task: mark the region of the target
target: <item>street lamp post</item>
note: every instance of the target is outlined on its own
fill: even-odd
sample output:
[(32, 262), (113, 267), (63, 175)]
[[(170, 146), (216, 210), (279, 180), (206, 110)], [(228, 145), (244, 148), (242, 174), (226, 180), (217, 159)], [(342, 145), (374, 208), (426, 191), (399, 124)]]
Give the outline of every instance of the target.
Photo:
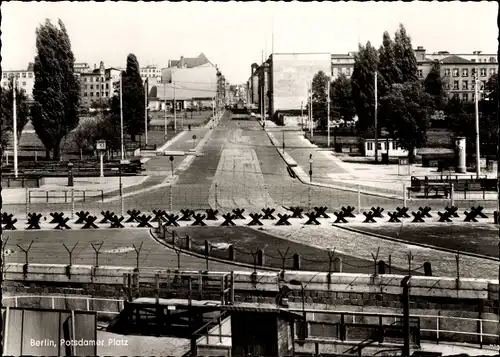
[(310, 171), (309, 169), (310, 182), (312, 182), (312, 163), (313, 165), (312, 152), (309, 157)]
[(124, 127), (123, 120), (123, 100), (122, 96), (123, 88), (122, 79), (123, 75), (123, 71), (121, 71), (120, 74), (120, 125), (121, 145), (121, 160), (125, 160), (124, 141), (124, 130), (123, 125)]
[(166, 91), (166, 84), (164, 83), (164, 120), (164, 137), (166, 140), (168, 132), (167, 125), (167, 108)]
[(148, 127), (147, 123), (148, 113), (148, 80), (146, 77), (145, 84), (145, 143), (146, 147), (148, 143)]
[(303, 317), (303, 321), (301, 325), (301, 336), (305, 340), (308, 336), (307, 321), (306, 317), (305, 304), (305, 300), (304, 287), (303, 283), (295, 279), (293, 279), (289, 281), (290, 285), (300, 286), (301, 288), (302, 311)]
[(14, 75), (13, 80), (13, 136), (14, 166), (14, 175), (16, 179), (18, 176), (18, 152), (17, 131), (17, 114), (16, 97), (17, 79)]

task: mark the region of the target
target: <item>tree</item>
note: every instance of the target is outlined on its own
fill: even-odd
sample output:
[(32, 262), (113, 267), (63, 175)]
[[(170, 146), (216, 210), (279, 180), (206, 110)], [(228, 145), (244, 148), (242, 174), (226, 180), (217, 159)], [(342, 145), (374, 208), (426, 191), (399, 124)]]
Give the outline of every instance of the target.
[(379, 50), (379, 64), (378, 68), (382, 78), (384, 79), (385, 85), (379, 88), (380, 94), (382, 96), (386, 95), (390, 90), (393, 84), (399, 83), (403, 82), (402, 74), (400, 69), (398, 66), (395, 51), (395, 44), (392, 40), (387, 30), (383, 35), (383, 43)]
[(312, 110), (313, 120), (318, 122), (318, 126), (324, 130), (327, 125), (327, 93), (329, 82), (329, 77), (322, 71), (317, 72), (312, 79)]
[(441, 69), (439, 61), (434, 61), (431, 69), (424, 81), (425, 92), (431, 95), (433, 99), (433, 110), (444, 110), (447, 100), (447, 95), (444, 89), (441, 77)]
[(364, 48), (360, 44), (358, 53), (354, 57), (355, 61), (354, 66), (353, 73), (351, 77), (352, 97), (358, 119), (358, 129), (362, 132), (366, 133), (374, 128), (374, 106), (375, 102), (374, 97), (375, 88), (374, 84), (375, 76), (378, 66), (378, 54), (376, 49), (368, 41)]
[(418, 81), (417, 72), (417, 62), (414, 51), (412, 45), (411, 40), (404, 27), (401, 23), (399, 29), (395, 34), (395, 43), (394, 50), (396, 59), (396, 63), (401, 73), (403, 83), (409, 81)]
[(35, 57), (34, 70), (35, 79), (33, 91), (34, 102), (31, 113), (33, 127), (46, 149), (47, 157), (51, 154), (54, 159), (60, 159), (60, 147), (63, 137), (76, 127), (79, 121), (78, 112), (80, 96), (79, 82), (73, 70), (75, 61), (71, 48), (70, 40), (63, 22), (59, 20), (59, 29), (47, 19), (44, 24), (39, 26), (36, 31), (36, 40), (37, 56)]
[[(1, 98), (1, 108), (2, 112), (1, 119), (1, 145), (2, 153), (8, 145), (13, 133), (13, 91), (14, 89), (13, 78), (11, 78), (8, 83), (8, 87), (2, 89)], [(17, 138), (20, 139), (23, 129), (28, 121), (29, 109), (25, 92), (23, 89), (16, 86), (16, 100)]]
[(354, 103), (352, 98), (352, 94), (351, 81), (347, 78), (345, 74), (341, 74), (331, 85), (330, 95), (331, 99), (331, 105), (332, 117), (343, 119), (345, 121), (352, 121), (355, 115)]
[(408, 155), (410, 162), (414, 162), (414, 149), (422, 147), (426, 144), (427, 137), (426, 132), (429, 127), (432, 99), (424, 90), (419, 81), (393, 85), (389, 94), (381, 98), (384, 108), (391, 112), (392, 122), (392, 134), (398, 141), (400, 146), (408, 151)]
[(126, 70), (122, 74), (122, 81), (123, 93), (122, 97), (123, 105), (124, 130), (126, 134), (130, 135), (131, 141), (135, 142), (135, 136), (144, 133), (144, 129), (145, 101), (144, 102), (145, 92), (144, 84), (140, 75), (140, 68), (136, 56), (133, 54), (129, 54), (127, 58), (127, 65)]
[(83, 152), (91, 150), (95, 147), (96, 141), (96, 137), (99, 136), (99, 132), (100, 128), (99, 125), (102, 119), (98, 118), (100, 119), (87, 120), (79, 125), (74, 131), (73, 139), (76, 145), (80, 152), (80, 160), (84, 159), (83, 158)]

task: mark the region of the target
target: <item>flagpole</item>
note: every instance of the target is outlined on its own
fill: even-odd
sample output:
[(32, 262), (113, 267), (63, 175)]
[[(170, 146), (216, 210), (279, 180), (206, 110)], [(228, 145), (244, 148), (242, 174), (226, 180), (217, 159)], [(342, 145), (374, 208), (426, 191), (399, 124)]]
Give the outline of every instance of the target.
[(148, 113), (148, 78), (146, 78), (145, 83), (145, 145), (149, 144), (148, 143), (148, 127), (147, 123)]

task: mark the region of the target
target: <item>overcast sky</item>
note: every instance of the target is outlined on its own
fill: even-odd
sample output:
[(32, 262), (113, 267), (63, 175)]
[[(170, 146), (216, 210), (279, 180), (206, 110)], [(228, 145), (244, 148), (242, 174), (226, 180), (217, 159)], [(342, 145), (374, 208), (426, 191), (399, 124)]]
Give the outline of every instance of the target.
[(124, 66), (128, 53), (135, 53), (141, 66), (155, 64), (164, 68), (170, 59), (177, 59), (181, 56), (194, 57), (203, 52), (213, 64), (217, 64), (230, 83), (246, 82), (250, 74), (250, 67), (253, 62), (261, 63), (262, 51), (270, 55), (274, 46), (274, 53), (308, 52), (346, 53), (357, 50), (358, 38), (363, 44), (370, 40), (376, 47), (380, 46), (383, 32), (387, 30), (392, 36), (401, 21), (411, 36), (414, 48), (420, 45), (430, 52), (445, 50), (454, 53), (470, 53), (475, 50), (496, 54), (498, 33), (497, 20), (497, 2), (412, 2), (408, 3), (354, 2), (277, 3), (263, 2), (244, 3), (186, 2), (177, 3), (109, 2), (102, 3), (86, 2), (5, 2), (1, 5), (2, 15), (2, 68), (7, 69), (23, 69), (35, 57), (35, 28), (47, 18), (56, 22), (60, 17), (67, 27), (77, 62), (88, 62), (90, 66), (103, 60), (106, 67)]

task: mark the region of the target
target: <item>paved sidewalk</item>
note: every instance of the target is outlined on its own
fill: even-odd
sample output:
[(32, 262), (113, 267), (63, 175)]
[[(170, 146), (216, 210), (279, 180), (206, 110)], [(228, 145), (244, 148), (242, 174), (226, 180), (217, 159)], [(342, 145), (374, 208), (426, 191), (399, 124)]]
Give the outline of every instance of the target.
[[(181, 132), (175, 137), (161, 147), (162, 150), (168, 152), (177, 152), (182, 155), (175, 155), (172, 163), (169, 156), (155, 156), (143, 159), (145, 170), (145, 176), (139, 177), (123, 177), (123, 192), (124, 196), (129, 196), (147, 191), (147, 190), (174, 184), (176, 181), (178, 172), (186, 169), (192, 162), (196, 155), (200, 155), (204, 145), (210, 136), (211, 128), (210, 130), (211, 121), (203, 127), (197, 127), (190, 131), (185, 131)], [(78, 185), (74, 186), (74, 190), (95, 190), (96, 192), (88, 194), (86, 202), (93, 203), (101, 202), (102, 198), (106, 202), (115, 200), (119, 194), (119, 185), (115, 177), (111, 178), (107, 177), (103, 183), (99, 177), (94, 180), (99, 182), (89, 182), (81, 181)], [(24, 204), (26, 201), (26, 189), (3, 189), (4, 205), (15, 204)], [(67, 178), (60, 178), (57, 184), (41, 186), (39, 190), (69, 190), (69, 187), (64, 186), (67, 181)], [(103, 190), (105, 194), (101, 195), (97, 190)], [(189, 152), (195, 148), (196, 152)], [(196, 135), (196, 139), (193, 139), (193, 135)]]
[[(353, 190), (391, 197), (402, 197), (406, 187), (410, 186), (412, 175), (422, 176), (427, 175), (439, 175), (435, 168), (424, 168), (419, 165), (412, 165), (408, 167), (401, 167), (395, 164), (389, 165), (362, 163), (348, 163), (343, 161), (330, 150), (324, 149), (310, 143), (300, 130), (291, 130), (287, 128), (283, 129), (266, 120), (266, 130), (271, 140), (284, 160), (296, 166), (292, 168), (302, 182), (320, 186)], [(483, 200), (483, 193), (468, 193), (467, 198)], [(485, 195), (485, 200), (494, 200), (498, 197), (496, 193), (489, 193)], [(455, 199), (464, 199), (462, 192), (455, 192)], [(312, 165), (312, 183), (308, 174)], [(283, 154), (283, 138), (285, 142), (285, 151)], [(309, 162), (311, 154), (313, 164)], [(497, 177), (491, 174), (487, 177)], [(470, 176), (469, 174), (463, 176)]]

